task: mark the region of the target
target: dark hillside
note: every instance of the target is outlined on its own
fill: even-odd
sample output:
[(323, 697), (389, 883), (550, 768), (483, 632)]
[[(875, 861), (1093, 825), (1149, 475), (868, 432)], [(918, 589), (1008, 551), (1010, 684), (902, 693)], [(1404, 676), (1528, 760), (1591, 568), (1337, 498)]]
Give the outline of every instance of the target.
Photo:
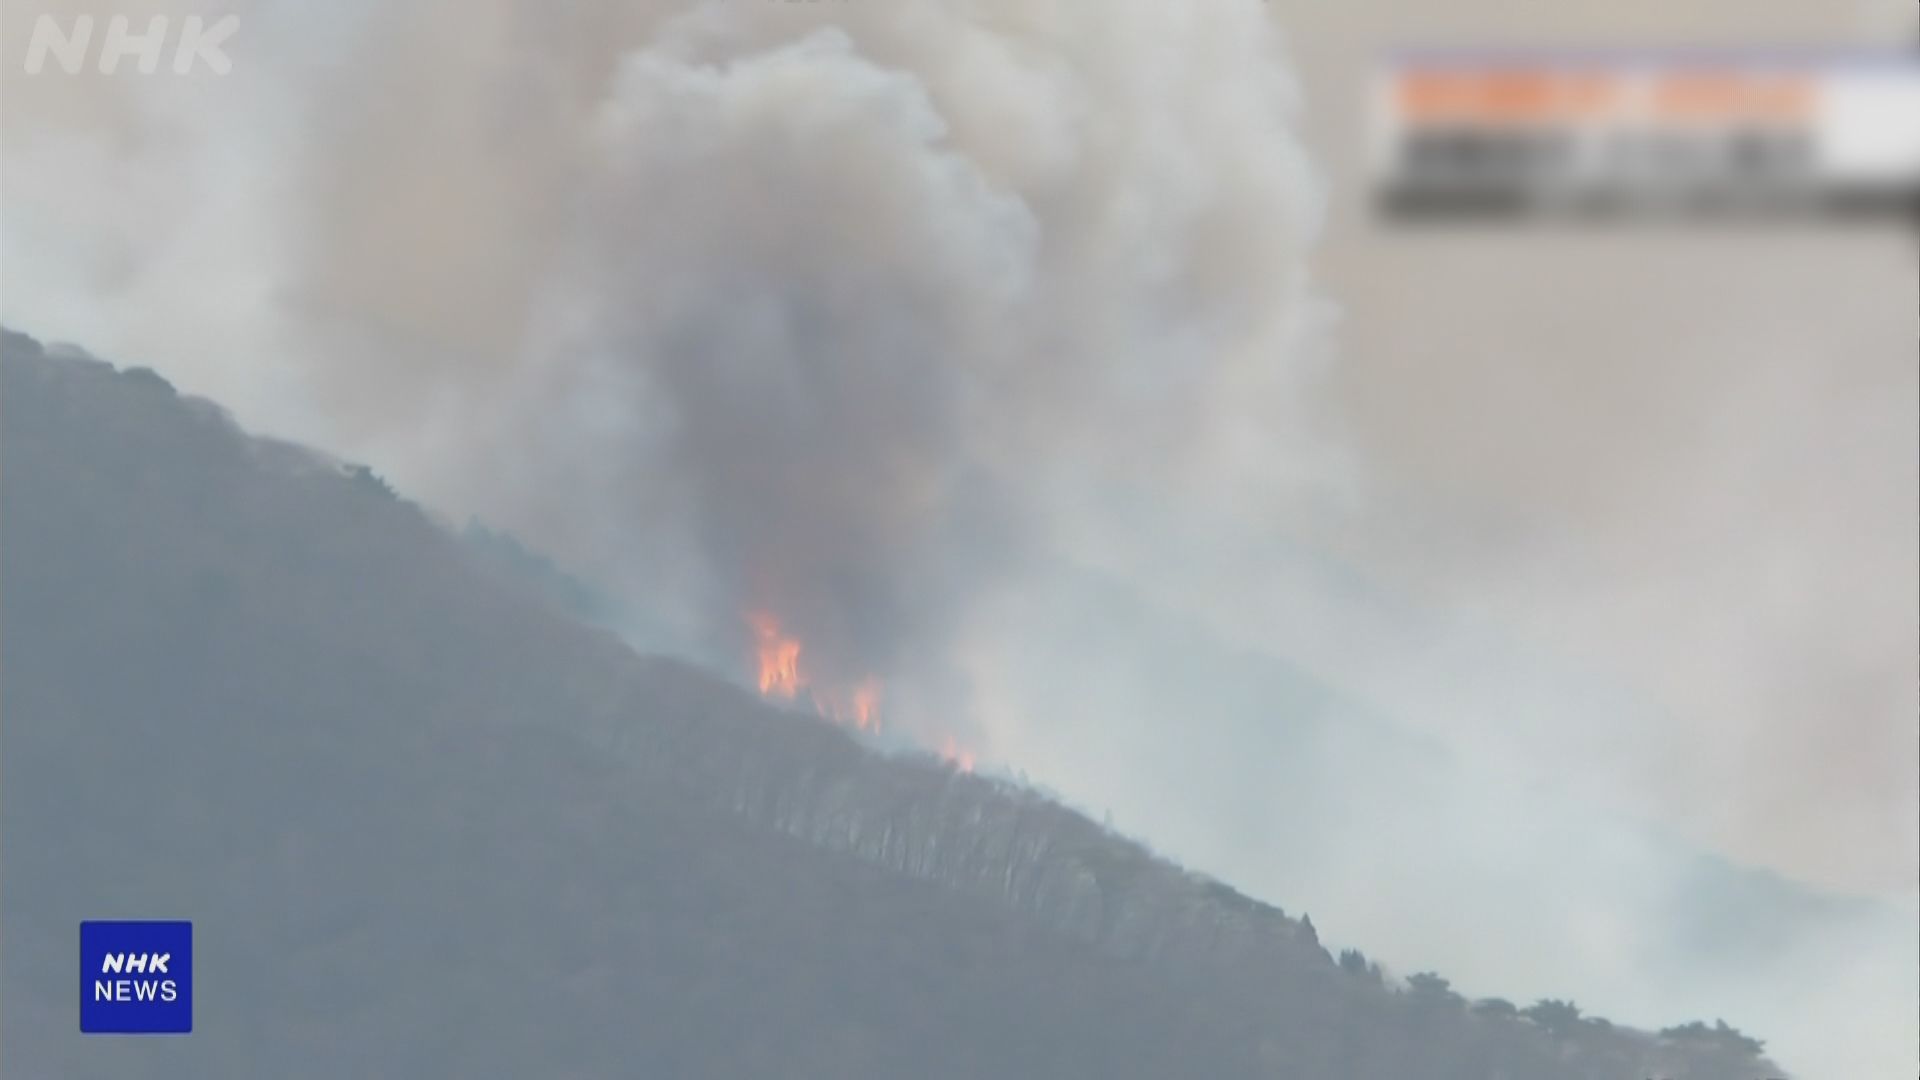
[[(1099, 1077), (1454, 1078), (1458, 1080), (1751, 1080), (1775, 1074), (1732, 1034), (1703, 1028), (1662, 1040), (1547, 1006), (1520, 1012), (1462, 1002), (1438, 978), (1391, 990), (1360, 962), (1336, 963), (1303, 922), (1176, 867), (1035, 794), (924, 762), (880, 759), (815, 719), (781, 713), (709, 674), (634, 653), (479, 565), (479, 555), (366, 472), (242, 434), (212, 405), (179, 397), (155, 374), (51, 356), (11, 332), (0, 349), (0, 691), (0, 1072), (9, 1077)], [(76, 923), (110, 917), (186, 917), (196, 921), (196, 1033), (181, 1040), (81, 1038), (74, 1017)]]

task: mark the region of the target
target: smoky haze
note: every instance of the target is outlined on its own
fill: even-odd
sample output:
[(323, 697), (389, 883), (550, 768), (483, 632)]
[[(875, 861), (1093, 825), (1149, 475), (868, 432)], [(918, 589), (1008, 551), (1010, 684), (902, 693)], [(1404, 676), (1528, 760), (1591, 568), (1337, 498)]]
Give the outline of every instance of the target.
[[(1650, 1025), (1718, 1008), (1837, 1077), (1911, 1065), (1912, 933), (1823, 926), (1752, 969), (1690, 952), (1717, 909), (1637, 825), (1821, 886), (1912, 901), (1913, 382), (1911, 322), (1869, 321), (1870, 297), (1912, 295), (1910, 259), (1835, 254), (1844, 242), (1735, 237), (1710, 254), (1684, 241), (1442, 239), (1394, 245), (1354, 221), (1360, 194), (1331, 134), (1309, 152), (1305, 125), (1351, 125), (1359, 70), (1402, 24), (1399, 5), (955, 3), (518, 3), (360, 3), (242, 6), (230, 78), (23, 80), (14, 59), (43, 3), (7, 4), (6, 319), (23, 330), (76, 340), (233, 404), (243, 420), (363, 459), (441, 512), (505, 527), (620, 597), (635, 641), (747, 675), (748, 613), (775, 612), (823, 682), (884, 678), (883, 715), (924, 741), (951, 733), (1056, 785), (1186, 860), (1316, 916), (1331, 940), (1380, 947), (1389, 963), (1457, 972), (1469, 990), (1571, 994)], [(1342, 714), (1335, 771), (1287, 773), (1303, 751), (1281, 705), (1187, 646), (1284, 657), (1367, 698), (1486, 771), (1434, 781), (1425, 749), (1395, 756)], [(1668, 26), (1669, 4), (1536, 14), (1513, 37)], [(1753, 5), (1702, 6), (1672, 35), (1754, 26)], [(1435, 9), (1405, 35), (1446, 39), (1446, 11), (1498, 25), (1474, 3)], [(1296, 70), (1350, 96), (1301, 100)], [(1774, 570), (1763, 619), (1747, 617), (1755, 581)], [(1492, 925), (1513, 947), (1488, 947), (1464, 928)]]
[[(1035, 544), (1035, 498), (1051, 484), (1166, 484), (1286, 435), (1300, 350), (1289, 347), (1304, 309), (1303, 257), (1319, 199), (1289, 127), (1294, 94), (1270, 23), (1254, 5), (1203, 18), (1146, 5), (1094, 21), (1021, 7), (847, 4), (822, 13), (763, 5), (584, 5), (554, 26), (511, 4), (367, 13), (314, 101), (292, 186), (300, 198), (282, 300), (323, 346), (300, 371), (319, 413), (385, 448), (374, 457), (456, 505), (513, 528), (592, 576), (673, 612), (678, 646), (729, 658), (742, 652), (745, 611), (767, 609), (805, 644), (808, 662), (830, 681), (877, 674), (910, 697), (916, 680), (956, 690), (943, 662), (965, 605)], [(1172, 36), (1187, 45), (1150, 60), (1144, 46)]]

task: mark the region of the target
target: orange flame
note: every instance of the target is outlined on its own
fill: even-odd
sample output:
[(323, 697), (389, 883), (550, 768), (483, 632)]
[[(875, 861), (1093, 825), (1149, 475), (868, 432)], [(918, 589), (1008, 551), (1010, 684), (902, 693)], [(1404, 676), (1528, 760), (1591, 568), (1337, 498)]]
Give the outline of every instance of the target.
[(784, 634), (776, 618), (769, 613), (757, 612), (747, 615), (747, 621), (755, 633), (758, 667), (758, 688), (761, 694), (792, 700), (805, 685), (799, 662), (801, 647), (799, 641)]
[(854, 714), (856, 726), (861, 730), (879, 731), (879, 719), (877, 711), (880, 697), (880, 685), (877, 679), (870, 677), (856, 686), (854, 692)]
[(948, 735), (944, 737), (939, 754), (940, 759), (963, 773), (973, 773), (975, 766), (975, 755), (970, 751), (960, 746), (952, 736)]
[(881, 697), (881, 682), (870, 675), (846, 691), (814, 687), (801, 662), (802, 646), (799, 640), (784, 631), (777, 617), (764, 610), (748, 613), (746, 620), (754, 633), (757, 668), (757, 686), (762, 695), (789, 701), (796, 700), (803, 690), (814, 711), (838, 724), (849, 725), (860, 731), (877, 733), (880, 728), (879, 704)]
[(881, 685), (878, 679), (869, 677), (860, 681), (846, 694), (813, 694), (816, 708), (835, 722), (853, 726), (856, 730), (878, 732), (880, 727), (878, 709), (881, 693)]
[[(744, 616), (753, 633), (758, 690), (762, 695), (786, 701), (798, 701), (803, 694), (815, 713), (838, 724), (876, 735), (881, 729), (880, 707), (883, 687), (880, 679), (869, 676), (846, 688), (815, 686), (802, 661), (802, 643), (784, 630), (778, 618), (770, 612), (758, 609)], [(940, 760), (961, 773), (974, 773), (977, 755), (948, 734), (936, 754)]]

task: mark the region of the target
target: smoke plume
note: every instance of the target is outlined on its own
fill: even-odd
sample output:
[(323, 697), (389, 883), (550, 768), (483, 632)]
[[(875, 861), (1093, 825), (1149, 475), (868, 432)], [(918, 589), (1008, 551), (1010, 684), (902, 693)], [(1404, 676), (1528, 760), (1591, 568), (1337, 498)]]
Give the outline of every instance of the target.
[(829, 679), (935, 680), (966, 607), (1038, 543), (1048, 493), (1075, 488), (1146, 497), (1236, 461), (1256, 467), (1293, 436), (1307, 302), (1303, 259), (1319, 214), (1317, 191), (1290, 130), (1294, 94), (1269, 21), (1253, 3), (1200, 17), (1171, 5), (1133, 5), (1089, 19), (1063, 6), (846, 3), (580, 4), (559, 21), (518, 3), (362, 7), (299, 116), (307, 132), (286, 183), (298, 206), (275, 301), (302, 327), (300, 378), (315, 411), (434, 498), (508, 526), (671, 620), (683, 649), (737, 655), (746, 610), (772, 610)]
[[(1391, 23), (1443, 31), (1485, 0), (1432, 6), (999, 0), (448, 0), (237, 3), (232, 75), (23, 77), (19, 59), (39, 14), (207, 14), (183, 0), (15, 1), (4, 8), (6, 321), (163, 374), (232, 406), (246, 424), (361, 458), (438, 511), (506, 528), (618, 597), (636, 644), (694, 655), (751, 681), (752, 614), (773, 614), (822, 683), (883, 679), (885, 719), (931, 747), (949, 738), (1043, 778), (1191, 863), (1315, 917), (1329, 936), (1444, 970), (1472, 992), (1569, 996), (1633, 1022), (1673, 1023), (1719, 1007), (1838, 1077), (1912, 1065), (1913, 934), (1883, 913), (1808, 917), (1767, 963), (1690, 952), (1709, 910), (1691, 858), (1712, 850), (1816, 884), (1913, 903), (1913, 401), (1912, 328), (1868, 319), (1881, 287), (1911, 299), (1910, 254), (1746, 237), (1707, 252), (1687, 241), (1384, 239), (1355, 221), (1359, 179), (1345, 159), (1358, 96), (1321, 105), (1315, 175), (1294, 65), (1354, 84)], [(1550, 30), (1754, 25), (1756, 5), (1717, 0), (1673, 24), (1670, 4), (1496, 13)], [(1313, 266), (1353, 314), (1337, 350)], [(1278, 25), (1312, 46), (1288, 56)], [(1811, 986), (1839, 987), (1809, 1016)]]

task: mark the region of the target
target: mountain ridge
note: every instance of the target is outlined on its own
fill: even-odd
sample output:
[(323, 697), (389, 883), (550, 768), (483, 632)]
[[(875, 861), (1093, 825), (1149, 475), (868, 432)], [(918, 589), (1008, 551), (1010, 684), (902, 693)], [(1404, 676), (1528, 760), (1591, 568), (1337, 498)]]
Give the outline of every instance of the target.
[[(1391, 1076), (1425, 1062), (1427, 1076), (1753, 1079), (1782, 1073), (1711, 1030), (1664, 1039), (1549, 1008), (1535, 1016), (1471, 1007), (1440, 980), (1392, 988), (1368, 964), (1335, 961), (1306, 921), (1191, 871), (1026, 788), (917, 759), (880, 758), (819, 718), (775, 710), (743, 689), (679, 661), (636, 655), (614, 635), (560, 617), (532, 590), (512, 590), (474, 565), (460, 540), (362, 466), (337, 466), (246, 435), (222, 410), (179, 396), (154, 373), (49, 353), (10, 330), (0, 342), (5, 374), (0, 526), (4, 530), (5, 762), (22, 753), (35, 770), (3, 787), (11, 849), (22, 821), (49, 827), (51, 777), (78, 760), (134, 766), (159, 759), (199, 777), (222, 798), (176, 792), (158, 819), (220, 832), (256, 791), (187, 754), (232, 750), (231, 772), (274, 776), (309, 803), (277, 808), (231, 887), (259, 864), (306, 886), (317, 938), (344, 968), (376, 969), (380, 902), (332, 902), (306, 858), (338, 841), (330, 796), (302, 788), (295, 745), (334, 765), (339, 783), (393, 795), (417, 772), (459, 806), (474, 798), (468, 776), (437, 774), (435, 761), (460, 761), (482, 776), (513, 772), (513, 746), (605, 797), (553, 811), (584, 832), (549, 842), (582, 845), (587, 875), (601, 874), (593, 812), (606, 811), (663, 851), (680, 852), (686, 838), (632, 817), (632, 803), (795, 871), (823, 892), (918, 897), (946, 922), (990, 927), (981, 955), (1008, 958), (1010, 940), (1061, 958), (1067, 984), (1096, 970), (1112, 983), (1118, 1012), (1214, 1067), (1190, 1075)], [(7, 998), (39, 1000), (59, 971), (58, 922), (81, 919), (85, 889), (70, 883), (24, 901), (40, 939), (10, 930), (2, 956), (26, 948), (30, 972), (7, 966)], [(792, 1021), (822, 1075), (888, 1075), (884, 1062), (923, 1064), (896, 1031), (860, 1024), (817, 1031)], [(1196, 1059), (1144, 1054), (1121, 1038), (1110, 1054), (1034, 1033), (1014, 1072), (1050, 1061), (1060, 1075), (1172, 1075), (1141, 1068)], [(369, 746), (388, 746), (385, 763), (268, 714), (347, 718), (372, 701), (392, 727), (341, 718)], [(38, 1042), (9, 1013), (4, 1045), (39, 1062), (87, 1065), (102, 1058), (72, 1039)], [(141, 731), (125, 704), (141, 698), (200, 703), (166, 731)], [(431, 803), (405, 796), (419, 845), (464, 834)], [(119, 815), (67, 827), (67, 850), (116, 850)], [(903, 934), (875, 953), (912, 971), (941, 943)], [(1099, 1019), (1041, 994), (1035, 1006), (1070, 1033)], [(404, 818), (349, 805), (349, 835), (376, 835)], [(730, 1075), (727, 1055), (686, 1047), (684, 1075)], [(540, 861), (523, 847), (472, 836), (475, 858)], [(989, 995), (915, 989), (902, 997), (980, 1008)], [(186, 1058), (118, 1056), (134, 1075), (162, 1075)], [(987, 1064), (936, 1040), (958, 1076)], [(216, 874), (174, 888), (211, 901)], [(337, 702), (278, 702), (291, 686)], [(890, 902), (872, 901), (882, 923), (903, 918)], [(727, 934), (699, 947), (725, 959)], [(1007, 972), (979, 972), (980, 986), (1001, 985)], [(28, 867), (55, 871), (60, 862), (44, 853)], [(474, 868), (454, 862), (448, 881), (465, 880)], [(585, 983), (612, 978), (585, 961)], [(688, 971), (734, 970), (709, 958)], [(600, 1074), (590, 1053), (574, 1074)], [(15, 916), (19, 889), (0, 895)], [(389, 1032), (396, 1052), (417, 1049)]]

